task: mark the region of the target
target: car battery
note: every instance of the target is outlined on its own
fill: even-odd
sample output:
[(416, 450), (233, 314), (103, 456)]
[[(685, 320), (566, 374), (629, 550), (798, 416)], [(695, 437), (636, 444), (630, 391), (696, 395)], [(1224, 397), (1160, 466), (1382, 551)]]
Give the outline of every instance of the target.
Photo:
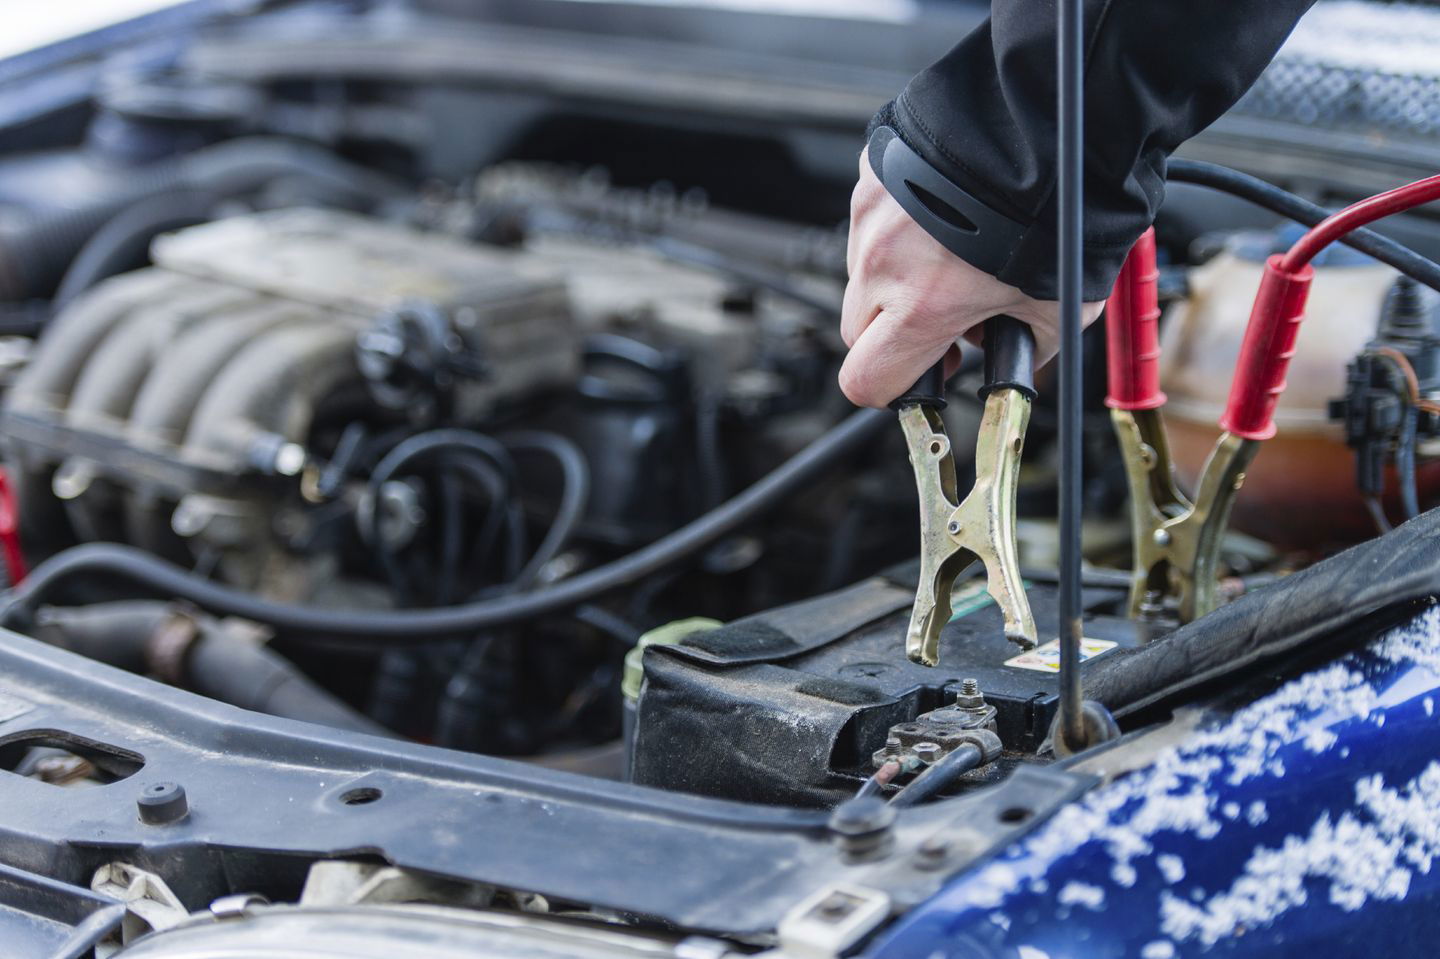
[[(638, 783), (718, 797), (794, 805), (830, 805), (850, 795), (862, 779), (874, 771), (873, 757), (897, 727), (912, 724), (923, 714), (954, 702), (962, 681), (972, 679), (994, 714), (993, 725), (1005, 748), (1004, 767), (1032, 759), (1048, 735), (1059, 705), (1057, 587), (1043, 582), (1026, 583), (1042, 644), (1027, 652), (1004, 637), (1002, 618), (976, 567), (954, 587), (952, 618), (942, 633), (940, 665), (930, 668), (907, 660), (904, 640), (913, 598), (913, 573), (878, 577), (840, 591), (687, 636), (683, 643), (647, 649), (631, 745), (631, 778)], [(1124, 589), (1088, 586), (1081, 592), (1085, 613), (1081, 669), (1115, 649), (1140, 644), (1135, 624), (1123, 617)]]

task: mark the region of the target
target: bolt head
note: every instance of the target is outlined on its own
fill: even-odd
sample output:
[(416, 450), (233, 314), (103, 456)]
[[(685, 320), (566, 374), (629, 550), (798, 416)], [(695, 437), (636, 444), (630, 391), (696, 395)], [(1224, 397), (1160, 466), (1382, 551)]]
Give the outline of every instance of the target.
[(931, 862), (943, 860), (950, 853), (951, 845), (948, 840), (940, 836), (932, 836), (921, 843), (917, 850), (917, 854), (921, 859)]
[(960, 523), (956, 521), (951, 521), (947, 527), (948, 531), (952, 534), (958, 534), (962, 528)]
[(925, 870), (934, 870), (945, 867), (945, 862), (950, 856), (950, 840), (933, 834), (930, 838), (920, 844), (914, 853), (916, 860), (916, 866)]
[(830, 818), (829, 829), (843, 837), (859, 837), (887, 830), (896, 820), (896, 812), (882, 799), (873, 795), (848, 800), (836, 807)]
[(821, 916), (832, 921), (841, 919), (853, 912), (856, 904), (853, 898), (842, 893), (835, 893), (820, 903), (816, 910)]
[(1164, 547), (1170, 545), (1172, 538), (1168, 530), (1162, 528), (1154, 530), (1153, 537), (1153, 541), (1157, 546)]
[(930, 764), (941, 758), (942, 750), (940, 746), (936, 743), (930, 742), (920, 742), (912, 746), (911, 750), (918, 759), (925, 763)]

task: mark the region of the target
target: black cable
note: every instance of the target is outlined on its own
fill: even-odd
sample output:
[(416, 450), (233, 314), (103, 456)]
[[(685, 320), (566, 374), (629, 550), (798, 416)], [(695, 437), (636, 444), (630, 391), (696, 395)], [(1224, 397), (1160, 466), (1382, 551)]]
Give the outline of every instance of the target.
[[(1334, 212), (1260, 179), (1220, 165), (1201, 161), (1173, 158), (1168, 163), (1167, 180), (1202, 186), (1232, 195), (1309, 227), (1315, 226)], [(1362, 252), (1431, 288), (1440, 291), (1440, 265), (1403, 245), (1366, 228), (1352, 230), (1338, 241)]]
[(958, 747), (924, 770), (890, 800), (890, 806), (900, 808), (916, 805), (950, 787), (958, 777), (980, 765), (983, 759), (982, 751), (976, 745), (966, 744)]
[(723, 409), (723, 399), (718, 390), (711, 389), (702, 391), (696, 402), (694, 435), (698, 473), (698, 487), (701, 494), (701, 510), (712, 509), (723, 501), (727, 485), (721, 434), (721, 420)]
[(1406, 405), (1404, 419), (1396, 453), (1396, 464), (1397, 478), (1401, 496), (1402, 508), (1406, 519), (1412, 519), (1419, 515), (1417, 484), (1416, 449), (1418, 421), (1418, 411), (1414, 406)]
[[(484, 487), (492, 505), (492, 516), (502, 516), (515, 475), (514, 463), (504, 446), (492, 438), (469, 430), (441, 429), (418, 434), (403, 440), (383, 456), (370, 475), (368, 483), (372, 505), (368, 532), (378, 560), (387, 577), (403, 598), (410, 593), (409, 584), (397, 559), (381, 532), (381, 492), (385, 484), (407, 467), (443, 453), (466, 452), (482, 457), (485, 462), (474, 462), (458, 466)], [(482, 543), (487, 538), (482, 531)]]
[(1375, 524), (1379, 533), (1384, 534), (1390, 532), (1393, 528), (1386, 515), (1380, 497), (1374, 494), (1362, 494), (1362, 499), (1366, 508)]
[(1078, 750), (1085, 740), (1080, 671), (1080, 646), (1082, 639), (1081, 534), (1083, 466), (1083, 364), (1082, 336), (1083, 216), (1083, 109), (1084, 57), (1081, 0), (1057, 0), (1057, 84), (1059, 196), (1058, 236), (1060, 332), (1059, 367), (1059, 572), (1059, 733)]
[(559, 554), (573, 534), (582, 518), (589, 499), (591, 476), (589, 465), (583, 453), (575, 443), (560, 434), (536, 430), (510, 432), (497, 438), (510, 451), (538, 452), (550, 456), (560, 469), (563, 480), (562, 492), (555, 516), (540, 544), (515, 579), (516, 588), (523, 589), (534, 583), (542, 568)]
[(642, 630), (624, 618), (602, 607), (592, 604), (583, 604), (575, 609), (573, 615), (576, 620), (595, 629), (613, 639), (626, 649), (632, 648), (638, 640)]
[(437, 497), (441, 504), (442, 516), (440, 534), (440, 552), (439, 565), (432, 605), (446, 605), (455, 601), (455, 581), (463, 556), (464, 547), (460, 520), (463, 509), (462, 487), (457, 479), (448, 473), (444, 473), (437, 478)]
[(419, 645), (443, 636), (462, 636), (568, 609), (662, 570), (666, 570), (754, 520), (783, 501), (819, 481), (843, 461), (862, 450), (893, 425), (893, 414), (883, 410), (859, 410), (780, 466), (723, 505), (629, 555), (541, 590), (444, 608), (394, 611), (320, 609), (266, 600), (234, 588), (199, 579), (181, 567), (133, 547), (104, 543), (87, 544), (64, 551), (39, 564), (13, 593), (3, 618), (7, 623), (29, 614), (61, 583), (75, 576), (105, 574), (123, 578), (160, 594), (182, 598), (212, 612), (268, 623), (290, 639), (343, 637), (354, 641), (399, 645)]
[[(448, 430), (421, 434), (422, 443), (401, 443), (377, 465), (374, 476), (394, 475), (401, 467), (427, 454), (443, 455), (442, 463), (470, 475), (486, 489), (488, 513), (480, 532), (477, 554), (483, 558), (493, 547), (502, 517), (511, 525), (502, 577), (503, 585), (487, 592), (492, 596), (514, 592), (532, 584), (542, 568), (564, 547), (583, 515), (589, 497), (590, 469), (577, 445), (560, 435), (539, 431), (520, 431), (494, 439), (468, 431)], [(520, 504), (507, 494), (511, 484), (496, 465), (514, 470), (506, 451), (531, 451), (549, 455), (559, 465), (563, 478), (563, 490), (556, 516), (540, 545), (524, 567), (514, 545), (520, 543), (517, 526), (524, 524)], [(436, 740), (446, 745), (465, 746), (460, 727), (474, 697), (482, 694), (483, 682), (473, 674), (482, 667), (489, 638), (470, 645), (443, 691), (436, 715)], [(436, 595), (443, 602), (452, 599), (453, 582), (459, 559), (459, 510), (449, 472), (439, 476), (442, 496), (449, 501), (442, 530), (441, 561)], [(385, 549), (379, 552), (392, 569), (396, 564)]]

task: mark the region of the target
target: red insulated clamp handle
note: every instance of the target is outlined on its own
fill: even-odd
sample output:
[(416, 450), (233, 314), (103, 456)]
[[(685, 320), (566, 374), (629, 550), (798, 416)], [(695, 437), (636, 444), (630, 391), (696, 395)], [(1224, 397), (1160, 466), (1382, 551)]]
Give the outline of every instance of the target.
[(1282, 268), (1282, 255), (1273, 255), (1267, 261), (1243, 341), (1225, 412), (1220, 421), (1222, 429), (1248, 440), (1266, 440), (1276, 433), (1272, 413), (1285, 386), (1286, 371), (1294, 352), (1314, 270), (1307, 264), (1292, 272)]
[(1107, 406), (1115, 409), (1136, 411), (1159, 408), (1167, 398), (1159, 386), (1159, 366), (1160, 350), (1158, 328), (1160, 313), (1157, 290), (1158, 276), (1154, 228), (1145, 231), (1132, 248), (1123, 265), (1106, 308), (1106, 333), (1108, 368), (1108, 385)]

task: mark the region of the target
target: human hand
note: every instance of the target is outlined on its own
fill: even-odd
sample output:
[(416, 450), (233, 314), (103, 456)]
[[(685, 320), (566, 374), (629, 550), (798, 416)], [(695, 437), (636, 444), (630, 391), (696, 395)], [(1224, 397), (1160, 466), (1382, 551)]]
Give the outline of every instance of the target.
[[(1037, 366), (1047, 362), (1058, 350), (1058, 302), (1037, 300), (956, 257), (916, 223), (886, 191), (862, 153), (858, 181), (852, 196), (847, 262), (850, 278), (844, 296), (841, 333), (849, 351), (838, 376), (841, 389), (850, 400), (859, 406), (884, 407), (907, 389), (941, 357), (945, 357), (947, 378), (959, 366), (962, 337), (978, 344), (983, 321), (1003, 313), (1029, 324), (1035, 332)], [(1104, 301), (1084, 304), (1081, 320), (1087, 325), (1100, 315)]]

